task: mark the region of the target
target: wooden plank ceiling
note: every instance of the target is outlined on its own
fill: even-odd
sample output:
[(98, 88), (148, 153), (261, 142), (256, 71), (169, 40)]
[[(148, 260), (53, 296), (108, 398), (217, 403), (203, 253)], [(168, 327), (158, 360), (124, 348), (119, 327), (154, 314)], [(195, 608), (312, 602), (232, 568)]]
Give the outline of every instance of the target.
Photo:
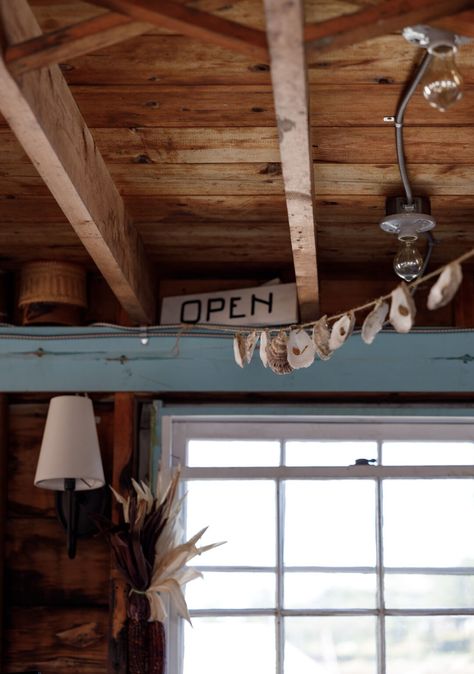
[[(257, 31), (265, 31), (264, 0), (197, 0), (185, 3), (180, 4), (244, 26), (255, 39), (253, 57), (200, 38), (139, 23), (145, 18), (112, 19), (110, 32), (95, 52), (62, 60), (60, 67), (132, 220), (157, 278), (294, 279), (294, 263), (283, 180), (280, 152), (269, 62)], [(320, 27), (306, 28), (306, 36), (313, 40), (308, 59), (309, 111), (316, 205), (318, 273), (321, 279), (359, 279), (362, 284), (374, 276), (390, 278), (396, 240), (380, 231), (377, 224), (384, 212), (385, 196), (402, 194), (396, 159), (393, 128), (382, 121), (385, 115), (393, 115), (402, 89), (421, 55), (400, 36), (400, 19), (389, 19), (376, 30), (393, 32), (354, 44), (346, 35), (335, 39), (338, 47), (324, 52)], [(474, 45), (461, 48), (458, 61), (465, 81), (465, 97), (446, 114), (430, 109), (417, 91), (406, 113), (406, 151), (415, 194), (430, 196), (437, 223), (434, 264), (444, 262), (474, 245), (474, 145), (471, 140), (474, 108)], [(93, 269), (95, 264), (3, 118), (0, 123), (0, 263), (5, 270), (17, 269), (23, 261), (34, 259), (64, 259), (78, 261)], [(86, 20), (103, 21), (107, 8), (74, 0), (31, 0), (30, 4), (43, 31), (49, 32)], [(306, 0), (304, 8), (307, 25), (365, 10), (369, 17), (376, 3), (339, 0)], [(437, 5), (441, 15), (466, 8), (467, 2), (418, 3), (423, 8), (408, 16), (419, 21)], [(462, 18), (445, 20), (474, 32), (470, 11)], [(11, 66), (19, 79), (25, 62)], [(77, 55), (91, 47), (78, 42)], [(130, 39), (113, 44), (125, 34)], [(413, 3), (405, 3), (407, 13)]]

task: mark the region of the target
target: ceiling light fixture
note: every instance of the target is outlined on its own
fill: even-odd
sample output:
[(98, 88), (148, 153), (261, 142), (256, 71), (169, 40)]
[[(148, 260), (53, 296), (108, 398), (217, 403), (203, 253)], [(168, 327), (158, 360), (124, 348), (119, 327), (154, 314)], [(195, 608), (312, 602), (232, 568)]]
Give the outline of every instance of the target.
[[(379, 223), (382, 230), (397, 235), (401, 245), (394, 259), (394, 272), (408, 283), (424, 273), (429, 262), (434, 241), (430, 231), (436, 226), (436, 221), (431, 215), (429, 199), (425, 197), (414, 197), (407, 172), (404, 148), (403, 133), (404, 116), (407, 106), (419, 84), (423, 85), (423, 94), (428, 103), (442, 112), (462, 97), (462, 78), (455, 64), (455, 54), (459, 45), (469, 42), (470, 39), (453, 33), (422, 25), (404, 28), (403, 36), (411, 43), (427, 50), (411, 82), (402, 96), (395, 116), (385, 117), (384, 121), (395, 124), (396, 147), (399, 170), (405, 193), (404, 197), (388, 198), (386, 204), (386, 217)], [(426, 234), (428, 242), (427, 252), (424, 261), (415, 244), (420, 234)]]

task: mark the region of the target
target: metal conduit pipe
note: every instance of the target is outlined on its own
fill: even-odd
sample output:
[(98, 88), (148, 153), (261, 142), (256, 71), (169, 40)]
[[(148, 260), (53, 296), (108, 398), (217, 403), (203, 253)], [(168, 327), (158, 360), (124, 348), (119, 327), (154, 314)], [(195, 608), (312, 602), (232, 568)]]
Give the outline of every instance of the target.
[(412, 81), (406, 90), (400, 102), (396, 113), (395, 120), (396, 147), (398, 164), (401, 178), (406, 195), (407, 205), (413, 205), (413, 195), (406, 167), (403, 138), (403, 125), (405, 110), (417, 87), (431, 63), (433, 59), (433, 55), (428, 52), (426, 52), (418, 68)]

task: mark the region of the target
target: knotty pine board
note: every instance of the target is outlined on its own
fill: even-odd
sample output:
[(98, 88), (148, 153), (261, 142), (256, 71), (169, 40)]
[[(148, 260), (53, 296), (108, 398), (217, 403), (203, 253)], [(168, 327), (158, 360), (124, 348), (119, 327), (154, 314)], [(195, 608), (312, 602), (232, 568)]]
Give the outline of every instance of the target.
[[(270, 85), (245, 85), (239, 86), (223, 85), (189, 86), (142, 85), (129, 87), (111, 86), (90, 87), (73, 85), (71, 89), (89, 128), (126, 128), (133, 129), (141, 127), (185, 128), (220, 127), (275, 127), (275, 121), (272, 96)], [(332, 127), (377, 126), (387, 128), (383, 116), (394, 114), (401, 89), (398, 85), (372, 85), (361, 88), (357, 85), (336, 85), (328, 84), (310, 86), (311, 122), (312, 127)], [(443, 115), (430, 107), (418, 92), (412, 100), (406, 114), (406, 126), (465, 127), (472, 126), (474, 107), (474, 88), (466, 86), (464, 98), (447, 113)]]
[[(73, 85), (166, 85), (195, 85), (230, 84), (239, 85), (270, 84), (269, 64), (232, 51), (179, 35), (159, 35), (143, 35), (83, 56), (67, 60), (62, 65), (64, 74), (69, 83)], [(362, 86), (377, 84), (405, 84), (421, 56), (421, 51), (409, 44), (397, 33), (322, 54), (315, 62), (309, 64), (308, 75), (310, 84), (345, 84)], [(474, 49), (466, 47), (460, 50), (457, 60), (466, 84), (474, 84)]]
[[(103, 157), (109, 164), (151, 164), (262, 163), (279, 163), (280, 159), (277, 139), (277, 129), (272, 127), (192, 128), (99, 128), (91, 130)], [(393, 127), (355, 127), (351, 129), (344, 128), (312, 127), (313, 161), (320, 162), (371, 164), (375, 158), (382, 163), (396, 163), (396, 156)], [(474, 131), (472, 127), (407, 127), (405, 131), (407, 163), (426, 163), (428, 148), (432, 164), (474, 164), (474, 145), (471, 141)], [(14, 163), (31, 163), (18, 142), (8, 129), (0, 128), (1, 155), (0, 165)]]

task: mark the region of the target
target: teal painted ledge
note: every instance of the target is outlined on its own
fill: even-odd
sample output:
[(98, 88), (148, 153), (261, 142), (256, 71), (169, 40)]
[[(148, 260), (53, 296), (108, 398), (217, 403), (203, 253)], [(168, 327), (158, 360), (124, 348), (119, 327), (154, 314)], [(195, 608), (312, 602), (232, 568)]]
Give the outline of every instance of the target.
[(408, 392), (474, 392), (474, 331), (414, 332), (404, 336), (388, 332), (379, 335), (371, 346), (365, 345), (356, 333), (328, 362), (317, 361), (310, 368), (280, 377), (263, 368), (257, 353), (249, 366), (241, 370), (234, 362), (232, 341), (229, 337), (206, 335), (188, 335), (178, 338), (169, 334), (154, 335), (150, 330), (147, 345), (142, 344), (139, 331), (92, 327), (68, 329), (44, 328), (0, 328), (0, 390), (4, 392), (81, 391), (190, 392)]

